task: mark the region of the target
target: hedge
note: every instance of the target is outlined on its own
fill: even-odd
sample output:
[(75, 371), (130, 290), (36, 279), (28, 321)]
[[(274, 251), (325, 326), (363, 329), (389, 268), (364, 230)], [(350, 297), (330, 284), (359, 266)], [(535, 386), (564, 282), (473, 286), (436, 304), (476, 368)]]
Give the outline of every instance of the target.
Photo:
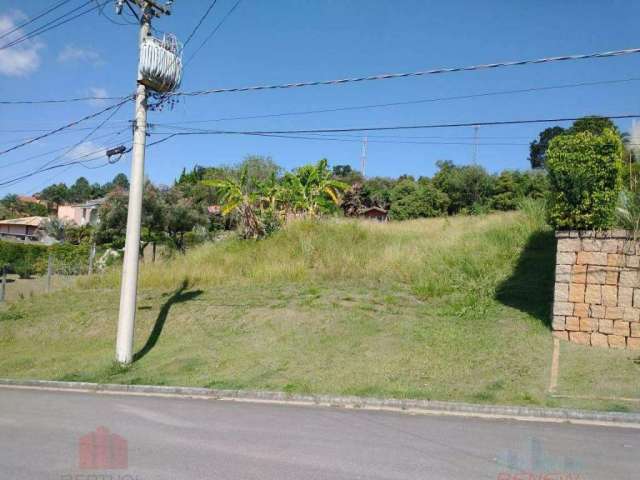
[(605, 130), (603, 134), (597, 135), (587, 132), (557, 136), (551, 141), (547, 152), (546, 165), (549, 175), (550, 192), (548, 206), (548, 219), (551, 225), (558, 229), (605, 229), (611, 227), (615, 220), (615, 207), (621, 185), (623, 146), (619, 135), (610, 130)]
[(49, 246), (4, 241), (0, 241), (0, 266), (6, 266), (10, 272), (16, 273), (23, 277), (27, 277), (33, 274), (43, 274), (47, 272), (48, 258), (52, 254), (54, 272), (61, 274), (79, 274), (88, 271), (88, 262), (90, 246), (86, 244), (76, 245), (62, 243)]

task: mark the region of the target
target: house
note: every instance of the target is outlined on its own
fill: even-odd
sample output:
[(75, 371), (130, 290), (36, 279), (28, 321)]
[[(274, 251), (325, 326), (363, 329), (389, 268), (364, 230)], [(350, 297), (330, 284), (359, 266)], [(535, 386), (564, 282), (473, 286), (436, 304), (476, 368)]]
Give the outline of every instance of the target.
[(0, 238), (24, 241), (40, 241), (43, 235), (41, 228), (47, 219), (46, 217), (33, 216), (29, 217), (1, 220), (0, 221)]
[(388, 213), (385, 209), (375, 206), (363, 209), (358, 212), (358, 217), (363, 218), (381, 221), (384, 222), (388, 220)]
[(67, 205), (61, 205), (58, 207), (57, 216), (61, 221), (66, 221), (75, 223), (77, 225), (81, 226), (89, 224), (94, 225), (98, 223), (98, 208), (105, 202), (105, 198), (88, 200), (87, 202), (79, 204)]
[(33, 196), (25, 195), (17, 195), (17, 200), (23, 203), (28, 203), (44, 205), (46, 206), (46, 202), (43, 201)]

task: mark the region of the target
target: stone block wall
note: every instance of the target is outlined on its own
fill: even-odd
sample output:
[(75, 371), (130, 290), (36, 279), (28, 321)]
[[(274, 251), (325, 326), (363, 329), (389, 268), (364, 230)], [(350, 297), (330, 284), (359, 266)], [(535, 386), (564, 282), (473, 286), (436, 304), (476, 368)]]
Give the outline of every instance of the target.
[(556, 233), (557, 243), (556, 269), (552, 326), (554, 336), (579, 344), (613, 348), (640, 349), (640, 246), (632, 237), (631, 233), (623, 230), (601, 231), (562, 231)]

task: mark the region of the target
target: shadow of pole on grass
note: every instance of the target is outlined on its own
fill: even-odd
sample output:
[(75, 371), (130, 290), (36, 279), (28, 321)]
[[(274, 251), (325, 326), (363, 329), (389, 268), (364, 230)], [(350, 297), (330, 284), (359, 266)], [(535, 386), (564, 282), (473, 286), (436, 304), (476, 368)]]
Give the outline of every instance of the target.
[(496, 293), (496, 300), (510, 307), (515, 308), (536, 318), (550, 329), (551, 323), (551, 314), (555, 276), (555, 236), (553, 230), (535, 231), (530, 235), (513, 272), (509, 277), (499, 284)]
[(175, 304), (192, 300), (202, 294), (203, 290), (184, 291), (189, 288), (189, 282), (186, 278), (177, 290), (176, 289), (162, 306), (159, 313), (152, 330), (147, 340), (142, 348), (133, 355), (133, 363), (142, 358), (154, 348), (161, 334), (171, 308)]

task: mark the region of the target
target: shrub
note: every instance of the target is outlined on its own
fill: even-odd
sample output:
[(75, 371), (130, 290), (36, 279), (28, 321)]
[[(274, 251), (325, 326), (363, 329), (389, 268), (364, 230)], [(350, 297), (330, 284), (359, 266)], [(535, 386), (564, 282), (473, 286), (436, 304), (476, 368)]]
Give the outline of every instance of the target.
[(25, 244), (19, 243), (0, 241), (0, 266), (4, 265), (25, 279), (34, 274), (44, 274), (47, 270), (49, 253), (52, 255), (54, 271), (63, 274), (77, 274), (85, 272), (88, 266), (89, 245), (85, 244), (78, 246), (63, 243), (50, 246)]
[(391, 193), (392, 205), (389, 213), (392, 220), (404, 220), (425, 217), (433, 217), (445, 214), (449, 203), (449, 199), (446, 194), (440, 191), (431, 184), (420, 184), (408, 179), (400, 182), (395, 186)]
[(614, 222), (615, 205), (621, 186), (621, 177), (623, 146), (619, 136), (611, 130), (606, 130), (600, 135), (595, 135), (589, 132), (583, 132), (555, 137), (551, 142), (547, 154), (547, 164), (550, 187), (548, 207), (548, 217), (550, 224), (558, 229), (604, 229), (610, 227)]
[(453, 214), (464, 212), (472, 208), (474, 204), (484, 204), (489, 201), (493, 190), (493, 178), (481, 166), (475, 165), (456, 166), (451, 161), (438, 161), (437, 164), (439, 171), (433, 176), (433, 183), (436, 188), (445, 193), (450, 201), (448, 205), (448, 213)]

